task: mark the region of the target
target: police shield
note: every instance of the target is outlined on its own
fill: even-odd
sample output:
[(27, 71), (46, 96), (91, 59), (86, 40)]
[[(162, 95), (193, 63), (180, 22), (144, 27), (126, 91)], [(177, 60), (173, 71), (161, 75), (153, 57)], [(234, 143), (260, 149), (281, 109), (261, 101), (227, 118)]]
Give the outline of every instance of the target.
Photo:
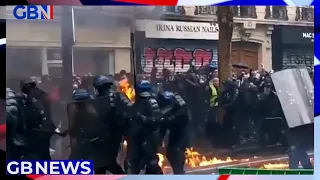
[(67, 106), (67, 112), (69, 121), (68, 125), (70, 134), (72, 136), (76, 134), (73, 134), (79, 131), (85, 131), (91, 134), (91, 133), (96, 134), (93, 132), (97, 132), (99, 127), (101, 128), (102, 124), (104, 124), (105, 119), (109, 111), (109, 98), (100, 98), (96, 99), (92, 99), (83, 101), (78, 101), (70, 103)]
[(289, 127), (292, 128), (305, 125), (314, 123), (314, 112), (313, 114), (314, 106), (314, 87), (310, 77), (306, 69), (286, 69), (288, 70), (283, 70), (272, 74), (271, 77), (279, 100)]

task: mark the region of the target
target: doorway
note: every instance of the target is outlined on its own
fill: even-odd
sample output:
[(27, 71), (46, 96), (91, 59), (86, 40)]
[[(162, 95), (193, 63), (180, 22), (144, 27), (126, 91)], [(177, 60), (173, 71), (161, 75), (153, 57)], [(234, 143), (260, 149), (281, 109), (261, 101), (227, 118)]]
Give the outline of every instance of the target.
[[(247, 42), (234, 42), (232, 45), (232, 64), (237, 64), (239, 65), (248, 67), (249, 69), (256, 70), (260, 67), (258, 65), (259, 63), (259, 52), (258, 54), (259, 48), (259, 44), (255, 43)], [(247, 71), (246, 68), (233, 68), (235, 73), (237, 73), (243, 70)]]

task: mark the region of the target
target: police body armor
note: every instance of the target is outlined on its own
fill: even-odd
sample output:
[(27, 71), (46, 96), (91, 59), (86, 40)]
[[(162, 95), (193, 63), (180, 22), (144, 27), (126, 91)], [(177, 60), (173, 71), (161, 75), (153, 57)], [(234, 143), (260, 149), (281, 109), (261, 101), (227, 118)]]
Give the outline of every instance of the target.
[(28, 144), (26, 149), (27, 153), (24, 158), (27, 159), (47, 160), (51, 159), (49, 151), (50, 144), (50, 140), (52, 136), (55, 132), (56, 128), (51, 118), (51, 112), (50, 103), (47, 98), (47, 94), (41, 90), (36, 87), (30, 88), (27, 94), (26, 103), (27, 112), (29, 113), (29, 119), (26, 125), (26, 135), (28, 140)]
[(158, 97), (160, 106), (164, 117), (164, 122), (163, 122), (161, 135), (164, 136), (167, 129), (171, 133), (169, 133), (167, 149), (167, 156), (168, 160), (172, 167), (175, 174), (184, 174), (185, 154), (185, 150), (189, 144), (188, 132), (188, 128), (190, 121), (188, 111), (185, 102), (179, 94), (167, 91), (163, 93), (159, 93)]
[(73, 152), (71, 159), (92, 159), (96, 166), (102, 166), (107, 160), (105, 149), (107, 139), (110, 138), (109, 128), (107, 118), (110, 112), (110, 101), (109, 97), (100, 97), (95, 99), (90, 99), (73, 102), (68, 104), (67, 108), (69, 120), (69, 128), (70, 136), (74, 139), (74, 143), (72, 145)]
[(131, 125), (130, 123), (129, 140), (126, 169), (128, 174), (139, 174), (141, 169), (145, 166), (147, 167), (146, 173), (151, 174), (162, 174), (162, 170), (158, 165), (158, 156), (156, 155), (158, 151), (158, 147), (160, 146), (161, 140), (159, 132), (162, 119), (162, 115), (157, 101), (149, 92), (138, 93), (138, 96), (134, 105), (134, 110), (136, 113), (133, 118)]
[(25, 99), (24, 100), (23, 96), (18, 97), (10, 88), (6, 88), (6, 122), (7, 132), (6, 139), (7, 147), (6, 145), (7, 151), (7, 159), (12, 160), (18, 160), (22, 158), (25, 154), (25, 149), (27, 144), (27, 140), (25, 136), (26, 122), (28, 119), (28, 117), (24, 103)]
[(234, 81), (229, 79), (224, 82), (224, 89), (221, 93), (221, 98), (219, 100), (219, 105), (220, 103), (223, 107), (227, 108), (233, 105), (235, 105), (234, 104), (239, 96), (239, 90), (235, 82)]

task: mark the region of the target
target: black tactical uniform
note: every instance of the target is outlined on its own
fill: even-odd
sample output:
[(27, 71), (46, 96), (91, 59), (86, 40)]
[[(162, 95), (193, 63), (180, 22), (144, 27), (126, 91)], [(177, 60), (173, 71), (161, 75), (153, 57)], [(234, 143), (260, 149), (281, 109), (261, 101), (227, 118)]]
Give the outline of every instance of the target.
[(126, 111), (125, 107), (129, 107), (132, 105), (130, 101), (123, 94), (116, 91), (111, 87), (115, 85), (113, 77), (100, 75), (94, 78), (93, 85), (97, 92), (96, 99), (103, 98), (109, 98), (110, 108), (106, 116), (103, 120), (103, 122), (106, 127), (102, 133), (108, 134), (108, 137), (105, 138), (101, 148), (100, 149), (106, 152), (100, 151), (101, 155), (105, 160), (104, 164), (103, 162), (98, 166), (95, 167), (95, 174), (105, 174), (106, 170), (114, 174), (125, 174), (122, 168), (117, 162), (117, 158), (119, 151), (120, 146), (125, 132), (127, 123), (126, 122), (127, 119), (122, 111)]
[(239, 98), (239, 91), (238, 87), (236, 83), (233, 79), (227, 79), (223, 84), (224, 87), (218, 100), (219, 100), (219, 105), (224, 108), (226, 113), (225, 114), (223, 124), (224, 132), (227, 134), (223, 134), (228, 137), (230, 138), (226, 141), (228, 145), (233, 145), (237, 139), (237, 136), (234, 125), (234, 121), (236, 120), (236, 116), (235, 115), (237, 111)]
[(135, 114), (132, 121), (130, 125), (129, 135), (129, 141), (127, 153), (127, 157), (126, 161), (125, 168), (128, 174), (139, 174), (141, 170), (146, 166), (147, 167), (146, 172), (148, 174), (164, 174), (158, 164), (158, 158), (157, 154), (159, 145), (160, 147), (161, 140), (159, 132), (162, 119), (162, 115), (157, 101), (151, 93), (151, 85), (147, 82), (143, 82), (137, 86), (137, 94), (136, 101), (134, 105), (134, 110)]
[(6, 137), (7, 159), (10, 160), (20, 160), (25, 154), (25, 150), (27, 142), (26, 139), (25, 134), (26, 122), (25, 122), (28, 118), (25, 105), (24, 106), (25, 100), (22, 95), (18, 97), (10, 88), (6, 88), (6, 121), (7, 133)]
[(46, 97), (46, 93), (37, 88), (35, 82), (31, 80), (25, 80), (20, 83), (22, 92), (27, 95), (26, 100), (26, 107), (29, 114), (29, 119), (26, 123), (26, 137), (28, 141), (26, 148), (26, 154), (23, 159), (38, 160), (49, 160), (51, 159), (49, 150), (50, 146), (50, 140), (51, 136), (55, 133), (56, 128), (51, 119), (50, 104)]
[(185, 151), (189, 144), (189, 139), (188, 135), (189, 125), (190, 121), (188, 112), (185, 101), (183, 100), (181, 96), (177, 94), (172, 92), (166, 91), (167, 92), (158, 93), (157, 97), (162, 113), (164, 117), (164, 121), (162, 125), (161, 133), (162, 139), (168, 129), (170, 131), (168, 139), (167, 152), (166, 154), (169, 162), (173, 170), (174, 174), (184, 174), (185, 155)]
[(86, 160), (90, 159), (94, 159), (92, 154), (93, 154), (91, 146), (92, 139), (95, 139), (97, 136), (95, 127), (98, 126), (93, 122), (90, 121), (96, 117), (94, 111), (87, 110), (91, 107), (87, 100), (93, 99), (93, 96), (85, 89), (77, 89), (72, 93), (73, 106), (68, 106), (69, 118), (69, 133), (71, 137), (71, 152), (68, 158), (72, 160), (77, 159), (82, 159)]

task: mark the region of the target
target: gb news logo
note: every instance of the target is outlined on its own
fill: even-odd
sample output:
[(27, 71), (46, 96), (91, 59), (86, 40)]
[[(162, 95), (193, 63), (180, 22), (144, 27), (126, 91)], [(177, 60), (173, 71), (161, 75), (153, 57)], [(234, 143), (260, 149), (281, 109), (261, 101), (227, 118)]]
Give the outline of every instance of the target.
[(30, 160), (26, 161), (7, 161), (6, 164), (6, 174), (9, 175), (90, 175), (94, 174), (93, 166), (93, 162), (90, 160), (57, 160), (43, 161)]
[(13, 10), (13, 14), (16, 19), (20, 19), (20, 20), (24, 19), (35, 20), (39, 19), (48, 20), (53, 19), (53, 5), (27, 5), (29, 6), (21, 5), (17, 5), (19, 6), (15, 6)]

